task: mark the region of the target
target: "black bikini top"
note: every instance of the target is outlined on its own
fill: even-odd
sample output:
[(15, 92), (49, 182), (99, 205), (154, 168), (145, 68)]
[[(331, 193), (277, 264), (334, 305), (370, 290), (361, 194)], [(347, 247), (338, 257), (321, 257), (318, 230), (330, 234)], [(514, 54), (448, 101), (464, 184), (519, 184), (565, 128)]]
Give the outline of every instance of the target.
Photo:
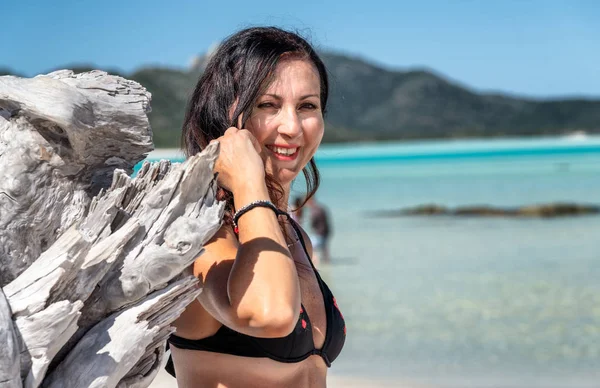
[[(192, 340), (180, 337), (174, 334), (169, 337), (168, 344), (183, 349), (209, 351), (247, 357), (267, 357), (276, 361), (288, 363), (300, 362), (313, 355), (320, 355), (328, 367), (339, 355), (345, 342), (346, 330), (344, 319), (330, 290), (319, 274), (311, 260), (301, 233), (295, 221), (291, 220), (291, 223), (316, 275), (323, 298), (326, 312), (326, 335), (322, 349), (316, 349), (314, 345), (311, 322), (303, 306), (301, 307), (298, 321), (294, 329), (288, 336), (279, 338), (259, 338), (246, 335), (233, 330), (224, 325), (212, 336), (197, 340)], [(165, 368), (171, 375), (176, 376), (171, 357)]]

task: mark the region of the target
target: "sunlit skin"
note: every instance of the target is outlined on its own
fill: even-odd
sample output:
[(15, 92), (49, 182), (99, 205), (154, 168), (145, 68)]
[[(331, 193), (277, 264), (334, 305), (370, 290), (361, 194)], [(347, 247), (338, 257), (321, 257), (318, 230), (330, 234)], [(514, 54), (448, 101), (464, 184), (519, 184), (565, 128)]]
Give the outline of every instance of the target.
[[(205, 252), (196, 260), (193, 269), (204, 288), (198, 300), (192, 303), (175, 323), (178, 336), (191, 339), (206, 338), (216, 333), (223, 324), (239, 332), (256, 337), (273, 338), (286, 336), (296, 324), (301, 302), (310, 318), (315, 348), (322, 348), (327, 328), (324, 302), (316, 277), (307, 256), (300, 245), (291, 237), (295, 232), (286, 224), (286, 234), (282, 233), (279, 222), (270, 209), (258, 208), (245, 214), (239, 221), (239, 236), (235, 235), (230, 225), (224, 225), (205, 246)], [(221, 153), (214, 168), (219, 174), (219, 183), (233, 192), (236, 208), (255, 200), (269, 198), (264, 181), (266, 173), (274, 177), (284, 188), (285, 198), (279, 206), (284, 207), (288, 200), (291, 183), (314, 155), (322, 139), (324, 130), (323, 116), (320, 104), (320, 83), (318, 72), (311, 62), (289, 58), (281, 60), (276, 69), (273, 80), (257, 100), (246, 130), (231, 128), (219, 139)], [(327, 367), (321, 356), (313, 355), (298, 363), (282, 363), (265, 357), (253, 358), (210, 352), (172, 348), (179, 388), (201, 387), (322, 388), (326, 386)], [(308, 236), (302, 231), (310, 256), (313, 251)], [(288, 150), (297, 148), (293, 155), (286, 155)], [(276, 147), (285, 148), (281, 155)]]
[[(288, 59), (280, 62), (276, 70), (275, 79), (258, 99), (247, 128), (256, 138), (263, 148), (262, 156), (265, 163), (265, 170), (276, 178), (278, 182), (282, 184), (288, 196), (291, 182), (301, 171), (315, 153), (322, 139), (324, 131), (324, 124), (320, 101), (320, 81), (318, 73), (313, 64), (305, 60), (293, 59)], [(291, 160), (283, 160), (272, 152), (272, 146), (299, 147), (298, 155)]]

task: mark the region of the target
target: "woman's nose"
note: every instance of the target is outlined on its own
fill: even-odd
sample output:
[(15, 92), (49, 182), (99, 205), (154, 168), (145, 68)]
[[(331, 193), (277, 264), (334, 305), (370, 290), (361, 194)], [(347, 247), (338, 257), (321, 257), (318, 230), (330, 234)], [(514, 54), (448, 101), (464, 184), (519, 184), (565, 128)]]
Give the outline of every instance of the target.
[(302, 127), (300, 119), (298, 112), (294, 109), (287, 109), (282, 112), (281, 122), (279, 123), (278, 130), (280, 134), (286, 135), (291, 138), (295, 138), (302, 133)]

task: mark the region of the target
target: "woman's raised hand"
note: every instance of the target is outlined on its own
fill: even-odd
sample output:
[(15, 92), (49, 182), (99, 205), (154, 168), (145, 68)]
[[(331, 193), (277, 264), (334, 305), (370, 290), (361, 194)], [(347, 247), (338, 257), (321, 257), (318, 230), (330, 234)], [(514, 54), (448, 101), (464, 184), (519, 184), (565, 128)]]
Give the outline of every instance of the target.
[(231, 127), (225, 131), (224, 135), (210, 142), (218, 141), (220, 144), (220, 152), (217, 160), (214, 169), (218, 174), (218, 182), (220, 186), (234, 193), (241, 188), (241, 185), (260, 183), (264, 183), (265, 175), (264, 163), (261, 157), (262, 150), (261, 146), (254, 136), (248, 130)]

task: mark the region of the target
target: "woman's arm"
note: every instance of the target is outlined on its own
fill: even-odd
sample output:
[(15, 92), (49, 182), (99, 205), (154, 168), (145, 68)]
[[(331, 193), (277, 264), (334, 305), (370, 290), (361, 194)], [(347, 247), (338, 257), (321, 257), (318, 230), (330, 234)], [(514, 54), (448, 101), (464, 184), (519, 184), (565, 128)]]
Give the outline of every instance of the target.
[[(297, 272), (276, 216), (272, 209), (257, 207), (243, 215), (239, 220), (239, 245), (230, 227), (224, 226), (205, 247), (205, 253), (199, 257), (194, 266), (194, 274), (203, 281), (203, 291), (199, 298), (204, 308), (220, 322), (239, 332), (256, 337), (272, 338), (285, 336), (293, 330), (299, 315), (300, 303), (300, 290)], [(260, 184), (247, 184), (234, 193), (235, 205), (238, 209), (250, 202), (269, 198), (265, 183)]]
[[(256, 207), (239, 218), (239, 242), (229, 227), (222, 228), (205, 247), (205, 253), (196, 260), (194, 274), (202, 280), (204, 289), (199, 299), (204, 308), (218, 321), (241, 333), (257, 337), (284, 337), (292, 331), (298, 318), (300, 307), (300, 290), (297, 272), (276, 216), (272, 209)], [(255, 200), (270, 200), (265, 181), (264, 163), (260, 156), (261, 146), (248, 131), (230, 127), (218, 140), (220, 144), (220, 153), (215, 165), (219, 184), (233, 193), (235, 209), (239, 209)]]

